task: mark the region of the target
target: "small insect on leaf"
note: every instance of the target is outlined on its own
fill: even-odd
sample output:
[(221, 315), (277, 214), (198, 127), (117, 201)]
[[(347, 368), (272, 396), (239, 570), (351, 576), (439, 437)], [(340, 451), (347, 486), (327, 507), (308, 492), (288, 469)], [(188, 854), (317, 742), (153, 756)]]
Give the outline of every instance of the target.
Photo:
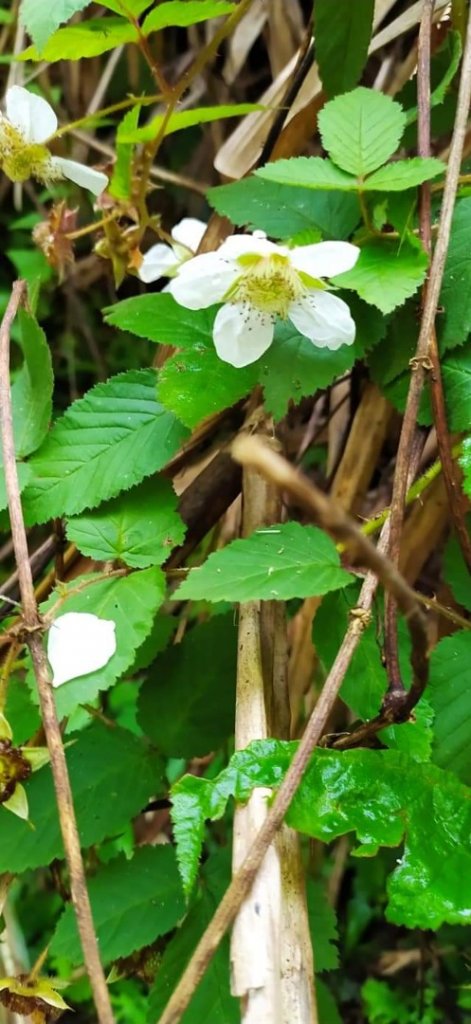
[(116, 651), (115, 621), (102, 619), (91, 613), (68, 612), (52, 623), (48, 635), (47, 654), (53, 673), (52, 685), (57, 687), (71, 680), (98, 670), (106, 665)]

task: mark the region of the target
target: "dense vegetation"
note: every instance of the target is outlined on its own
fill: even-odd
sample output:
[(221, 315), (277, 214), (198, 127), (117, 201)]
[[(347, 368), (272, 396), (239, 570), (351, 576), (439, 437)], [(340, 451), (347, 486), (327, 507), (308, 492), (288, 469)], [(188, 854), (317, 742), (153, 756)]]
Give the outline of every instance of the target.
[(0, 1024), (61, 1019), (91, 1024), (236, 1024), (431, 1024), (471, 1021), (469, 942), (471, 918), (471, 542), (467, 507), (471, 486), (471, 187), (470, 160), (471, 34), (466, 0), (237, 0), (2, 0), (0, 26), (4, 94), (0, 124), (2, 262), (0, 266), (0, 551)]

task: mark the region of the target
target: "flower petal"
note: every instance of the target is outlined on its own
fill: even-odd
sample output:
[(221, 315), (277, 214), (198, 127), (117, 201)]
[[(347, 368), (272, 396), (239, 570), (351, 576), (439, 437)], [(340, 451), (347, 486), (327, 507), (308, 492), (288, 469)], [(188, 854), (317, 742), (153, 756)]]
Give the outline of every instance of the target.
[(8, 89), (5, 97), (6, 115), (11, 124), (19, 130), (27, 143), (42, 144), (56, 132), (58, 122), (54, 111), (46, 100), (20, 86), (16, 85)]
[(169, 291), (180, 305), (193, 309), (207, 308), (213, 304), (222, 301), (227, 291), (240, 274), (240, 269), (232, 263), (220, 258), (219, 253), (211, 252), (199, 255), (183, 263), (180, 267), (176, 277), (170, 283)]
[(51, 162), (55, 168), (59, 169), (63, 176), (67, 178), (76, 184), (92, 192), (95, 196), (99, 196), (107, 186), (109, 180), (106, 174), (75, 161), (60, 157), (52, 157)]
[(355, 338), (356, 329), (348, 306), (343, 300), (329, 292), (318, 289), (310, 292), (292, 304), (289, 310), (289, 318), (299, 332), (317, 346), (335, 350), (345, 344), (351, 345)]
[(138, 276), (143, 283), (150, 283), (177, 270), (179, 266), (179, 262), (176, 258), (175, 254), (170, 246), (162, 243), (158, 243), (153, 246), (144, 254), (142, 263), (138, 271)]
[(187, 217), (183, 219), (173, 227), (171, 234), (173, 239), (178, 243), (188, 249), (195, 254), (205, 233), (207, 226), (204, 222), (196, 218)]
[(286, 247), (280, 246), (257, 234), (250, 235), (234, 234), (226, 239), (218, 249), (218, 255), (225, 259), (236, 260), (241, 256), (252, 255), (267, 256), (277, 254), (286, 255), (290, 252)]
[(312, 244), (293, 248), (290, 253), (291, 262), (295, 269), (308, 274), (314, 278), (331, 277), (350, 269), (355, 265), (361, 250), (356, 246), (346, 242), (333, 241)]
[(53, 671), (52, 686), (58, 686), (71, 680), (98, 670), (106, 665), (116, 651), (115, 621), (105, 620), (91, 613), (68, 612), (53, 622), (48, 634), (47, 655)]
[(213, 341), (219, 358), (235, 367), (239, 368), (249, 365), (261, 357), (270, 346), (273, 340), (274, 322), (271, 316), (256, 309), (246, 303), (228, 303), (219, 310), (216, 316), (213, 331)]

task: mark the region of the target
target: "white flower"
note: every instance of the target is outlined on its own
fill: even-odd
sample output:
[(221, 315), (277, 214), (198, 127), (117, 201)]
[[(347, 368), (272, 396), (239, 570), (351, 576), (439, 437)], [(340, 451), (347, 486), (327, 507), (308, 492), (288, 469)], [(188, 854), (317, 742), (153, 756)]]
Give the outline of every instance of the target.
[(260, 358), (272, 343), (276, 318), (289, 319), (300, 333), (317, 346), (334, 350), (345, 344), (352, 344), (355, 337), (355, 325), (346, 303), (328, 290), (321, 279), (335, 276), (355, 266), (360, 250), (348, 242), (324, 242), (291, 248), (272, 243), (259, 232), (252, 235), (233, 235), (222, 244), (218, 251), (200, 255), (184, 263), (167, 287), (178, 303), (191, 309), (205, 308), (215, 303), (225, 303), (216, 315), (213, 331), (213, 339), (218, 357), (236, 367), (246, 366)]
[(138, 272), (139, 279), (147, 284), (155, 281), (164, 276), (171, 277), (175, 275), (182, 264), (193, 257), (198, 248), (207, 226), (205, 223), (195, 218), (185, 218), (175, 225), (171, 233), (172, 244), (158, 243), (150, 248), (145, 254)]
[(52, 685), (57, 687), (71, 680), (98, 670), (106, 665), (116, 651), (115, 621), (102, 619), (92, 613), (68, 612), (55, 620), (50, 627), (48, 635), (47, 656), (53, 671)]
[(14, 181), (23, 181), (32, 176), (47, 184), (54, 180), (67, 178), (76, 184), (87, 189), (97, 196), (107, 187), (108, 179), (106, 175), (75, 161), (51, 155), (46, 144), (56, 131), (58, 122), (55, 113), (47, 101), (22, 87), (16, 85), (7, 90), (5, 100), (6, 116), (0, 113), (0, 162), (6, 174)]

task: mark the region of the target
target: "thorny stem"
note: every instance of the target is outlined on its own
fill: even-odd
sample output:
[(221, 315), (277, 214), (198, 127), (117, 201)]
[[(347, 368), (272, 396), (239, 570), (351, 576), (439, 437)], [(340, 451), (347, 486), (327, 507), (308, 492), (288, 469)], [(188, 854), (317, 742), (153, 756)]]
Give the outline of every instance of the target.
[[(412, 375), (397, 457), (391, 508), (391, 536), (390, 557), (396, 564), (398, 560), (403, 518), (404, 501), (407, 484), (407, 467), (414, 434), (421, 393), (426, 374), (433, 365), (430, 354), (433, 341), (434, 325), (450, 236), (452, 217), (455, 203), (471, 96), (471, 18), (468, 23), (466, 42), (463, 58), (456, 116), (449, 156), (443, 200), (437, 238), (424, 300), (423, 311), (415, 358), (412, 362)], [(395, 630), (395, 611), (392, 602), (388, 600), (386, 624), (388, 635), (392, 636), (393, 622)], [(424, 13), (423, 25), (430, 14), (431, 0), (428, 0)]]
[[(427, 355), (428, 337), (422, 345), (419, 338), (415, 356), (410, 365), (412, 371), (407, 403), (399, 443), (391, 502), (389, 556), (395, 564), (399, 563), (401, 538), (405, 511), (405, 502), (410, 456), (418, 433), (416, 424), (419, 401), (425, 379), (426, 364), (423, 358)], [(431, 35), (434, 4), (435, 0), (425, 0), (419, 32), (417, 79), (418, 101), (418, 149), (423, 157), (430, 154), (430, 69)], [(397, 627), (397, 605), (392, 595), (387, 593), (385, 616), (385, 659), (391, 697), (404, 692), (399, 663)], [(430, 215), (431, 207), (430, 188), (427, 184), (419, 190), (419, 227), (421, 239), (428, 254), (431, 250)], [(426, 302), (427, 289), (425, 285), (422, 294), (422, 303)]]
[(147, 218), (145, 214), (145, 197), (151, 168), (165, 135), (168, 122), (178, 103), (192, 82), (217, 52), (220, 45), (232, 32), (245, 15), (254, 0), (240, 0), (236, 8), (228, 17), (209, 42), (201, 51), (187, 70), (173, 88), (170, 94), (167, 109), (155, 139), (145, 147), (144, 151), (138, 202), (143, 218), (143, 225), (146, 226)]
[(87, 972), (91, 986), (99, 1024), (114, 1024), (113, 1014), (94, 929), (67, 766), (50, 680), (50, 675), (42, 640), (43, 627), (37, 609), (20, 497), (15, 455), (9, 369), (10, 329), (19, 307), (26, 297), (26, 282), (18, 281), (13, 284), (10, 299), (0, 329), (0, 421), (5, 479), (13, 544), (18, 570), (26, 642), (30, 651), (37, 683), (43, 724), (49, 750), (66, 861), (69, 869), (71, 891)]

